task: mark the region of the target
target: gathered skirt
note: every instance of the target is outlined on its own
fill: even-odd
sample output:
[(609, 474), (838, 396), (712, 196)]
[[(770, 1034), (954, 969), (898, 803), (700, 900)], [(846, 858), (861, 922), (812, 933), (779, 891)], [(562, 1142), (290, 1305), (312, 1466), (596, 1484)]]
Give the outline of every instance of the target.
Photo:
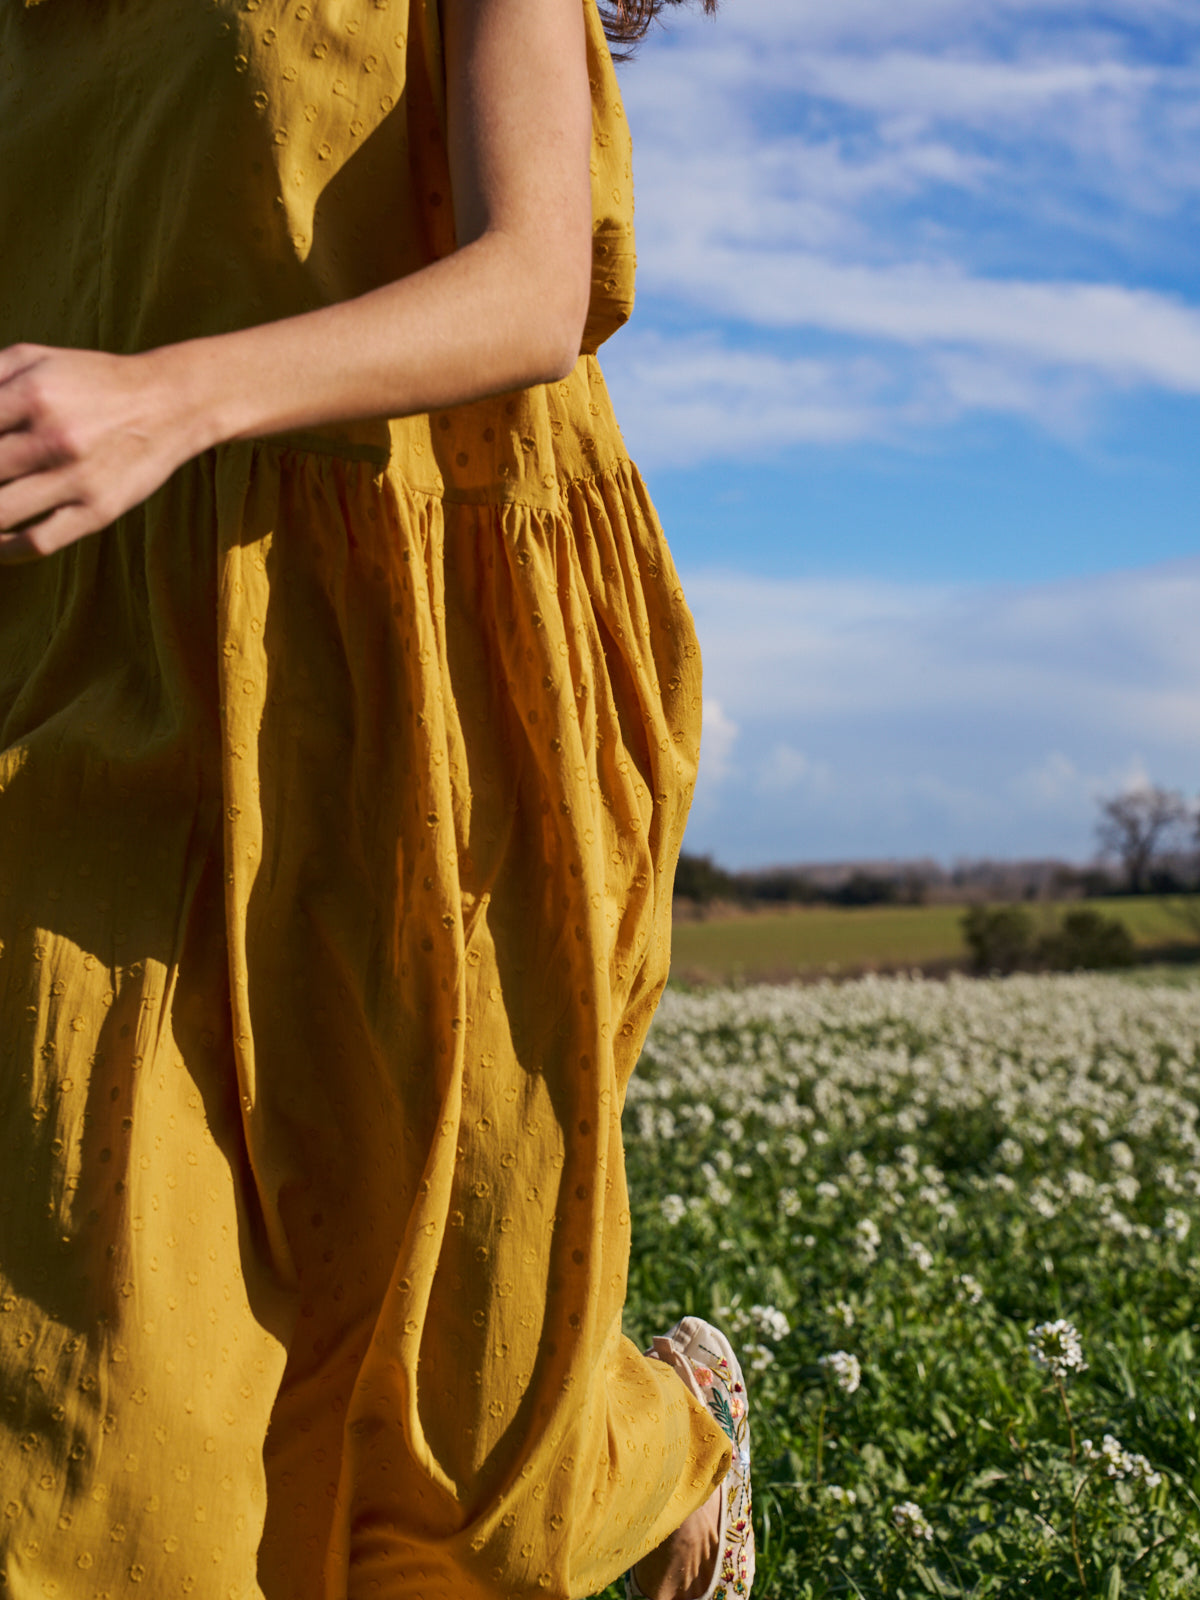
[(645, 1360), (620, 1334), (631, 1226), (619, 1133), (623, 1095), (668, 969), (670, 889), (699, 747), (699, 657), (677, 577), (636, 471), (624, 460), (562, 485), (557, 510), (434, 497), (361, 452), (261, 441), (200, 456), (112, 529), (40, 564), (0, 571), (0, 1588), (11, 1600), (336, 1599), (589, 1595), (664, 1538), (725, 1474), (729, 1443), (668, 1369)]

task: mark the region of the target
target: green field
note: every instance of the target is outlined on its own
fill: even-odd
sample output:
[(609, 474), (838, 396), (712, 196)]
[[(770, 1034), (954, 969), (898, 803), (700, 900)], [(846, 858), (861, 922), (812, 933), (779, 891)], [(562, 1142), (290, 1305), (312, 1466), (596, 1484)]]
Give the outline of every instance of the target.
[(1196, 1291), (1200, 1230), (1200, 978), (1177, 966), (1168, 981), (1097, 974), (927, 981), (887, 977), (843, 984), (667, 992), (630, 1088), (623, 1117), (634, 1231), (626, 1330), (641, 1347), (687, 1311), (725, 1327), (748, 1369), (759, 1570), (755, 1600), (1194, 1600), (1200, 1593), (1200, 1331)]
[[(677, 922), (673, 932), (672, 978), (678, 982), (778, 981), (797, 976), (843, 976), (875, 968), (934, 967), (964, 960), (966, 953), (959, 926), (964, 908), (953, 904), (910, 907), (883, 906), (854, 909), (819, 907), (715, 918), (704, 922)], [(1087, 907), (1120, 919), (1143, 950), (1194, 945), (1200, 958), (1200, 942), (1179, 915), (1180, 899), (1143, 898), (1088, 900)], [(1029, 906), (1034, 916), (1052, 922), (1063, 908), (1040, 904)], [(1189, 897), (1195, 909), (1198, 897)]]

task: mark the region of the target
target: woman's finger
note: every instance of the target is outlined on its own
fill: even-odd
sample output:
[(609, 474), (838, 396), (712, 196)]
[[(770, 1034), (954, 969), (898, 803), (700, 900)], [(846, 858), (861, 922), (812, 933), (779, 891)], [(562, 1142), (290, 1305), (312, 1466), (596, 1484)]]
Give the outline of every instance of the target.
[(0, 486), (33, 473), (45, 470), (53, 465), (47, 445), (36, 433), (21, 429), (15, 429), (6, 433), (0, 433)]
[(0, 350), (0, 434), (22, 426), (30, 419), (30, 397), (20, 380), (45, 357), (46, 352), (39, 347), (19, 345)]
[(78, 505), (68, 505), (31, 525), (18, 531), (0, 533), (0, 566), (30, 562), (52, 554), (94, 531), (93, 522), (85, 508)]
[(0, 534), (10, 534), (22, 529), (24, 525), (36, 519), (44, 518), (64, 507), (78, 502), (78, 495), (71, 492), (61, 472), (49, 471), (36, 471), (0, 486)]
[(7, 384), (0, 385), (0, 435), (5, 435), (14, 430), (25, 428), (30, 420), (31, 404), (30, 397), (19, 376)]
[(40, 361), (49, 353), (47, 347), (30, 344), (19, 344), (0, 349), (0, 386), (7, 384), (15, 377)]

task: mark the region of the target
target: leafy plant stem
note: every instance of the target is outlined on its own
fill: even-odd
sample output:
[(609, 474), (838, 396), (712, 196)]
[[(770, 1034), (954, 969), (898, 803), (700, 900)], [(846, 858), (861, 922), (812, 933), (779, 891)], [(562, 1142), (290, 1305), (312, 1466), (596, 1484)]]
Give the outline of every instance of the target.
[(1077, 1463), (1077, 1457), (1076, 1440), (1073, 1419), (1063, 1378), (1056, 1373), (1054, 1379), (1067, 1421), (1069, 1437), (1070, 1461), (1073, 1468)]
[[(1088, 1590), (1081, 1558), (1078, 1533), (1077, 1510), (1079, 1499), (1088, 1480), (1086, 1473), (1072, 1495), (1070, 1510), (1071, 1544), (1082, 1595), (1087, 1598)], [(1074, 1425), (1064, 1380), (1057, 1372), (1054, 1380), (1068, 1425), (1071, 1467), (1077, 1465), (1077, 1452)]]

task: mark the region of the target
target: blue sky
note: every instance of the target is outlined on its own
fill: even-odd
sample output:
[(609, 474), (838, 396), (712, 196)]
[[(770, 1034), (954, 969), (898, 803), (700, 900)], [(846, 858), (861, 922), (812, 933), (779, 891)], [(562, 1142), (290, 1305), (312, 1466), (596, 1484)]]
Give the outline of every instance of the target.
[(1193, 0), (725, 0), (715, 20), (681, 8), (621, 73), (636, 149), (640, 278), (635, 320), (605, 351), (605, 367), (628, 442), (654, 492), (697, 618), (706, 661), (706, 741), (688, 845), (733, 865), (864, 856), (1091, 855), (1096, 796), (1144, 780), (1200, 788), (1200, 15)]

